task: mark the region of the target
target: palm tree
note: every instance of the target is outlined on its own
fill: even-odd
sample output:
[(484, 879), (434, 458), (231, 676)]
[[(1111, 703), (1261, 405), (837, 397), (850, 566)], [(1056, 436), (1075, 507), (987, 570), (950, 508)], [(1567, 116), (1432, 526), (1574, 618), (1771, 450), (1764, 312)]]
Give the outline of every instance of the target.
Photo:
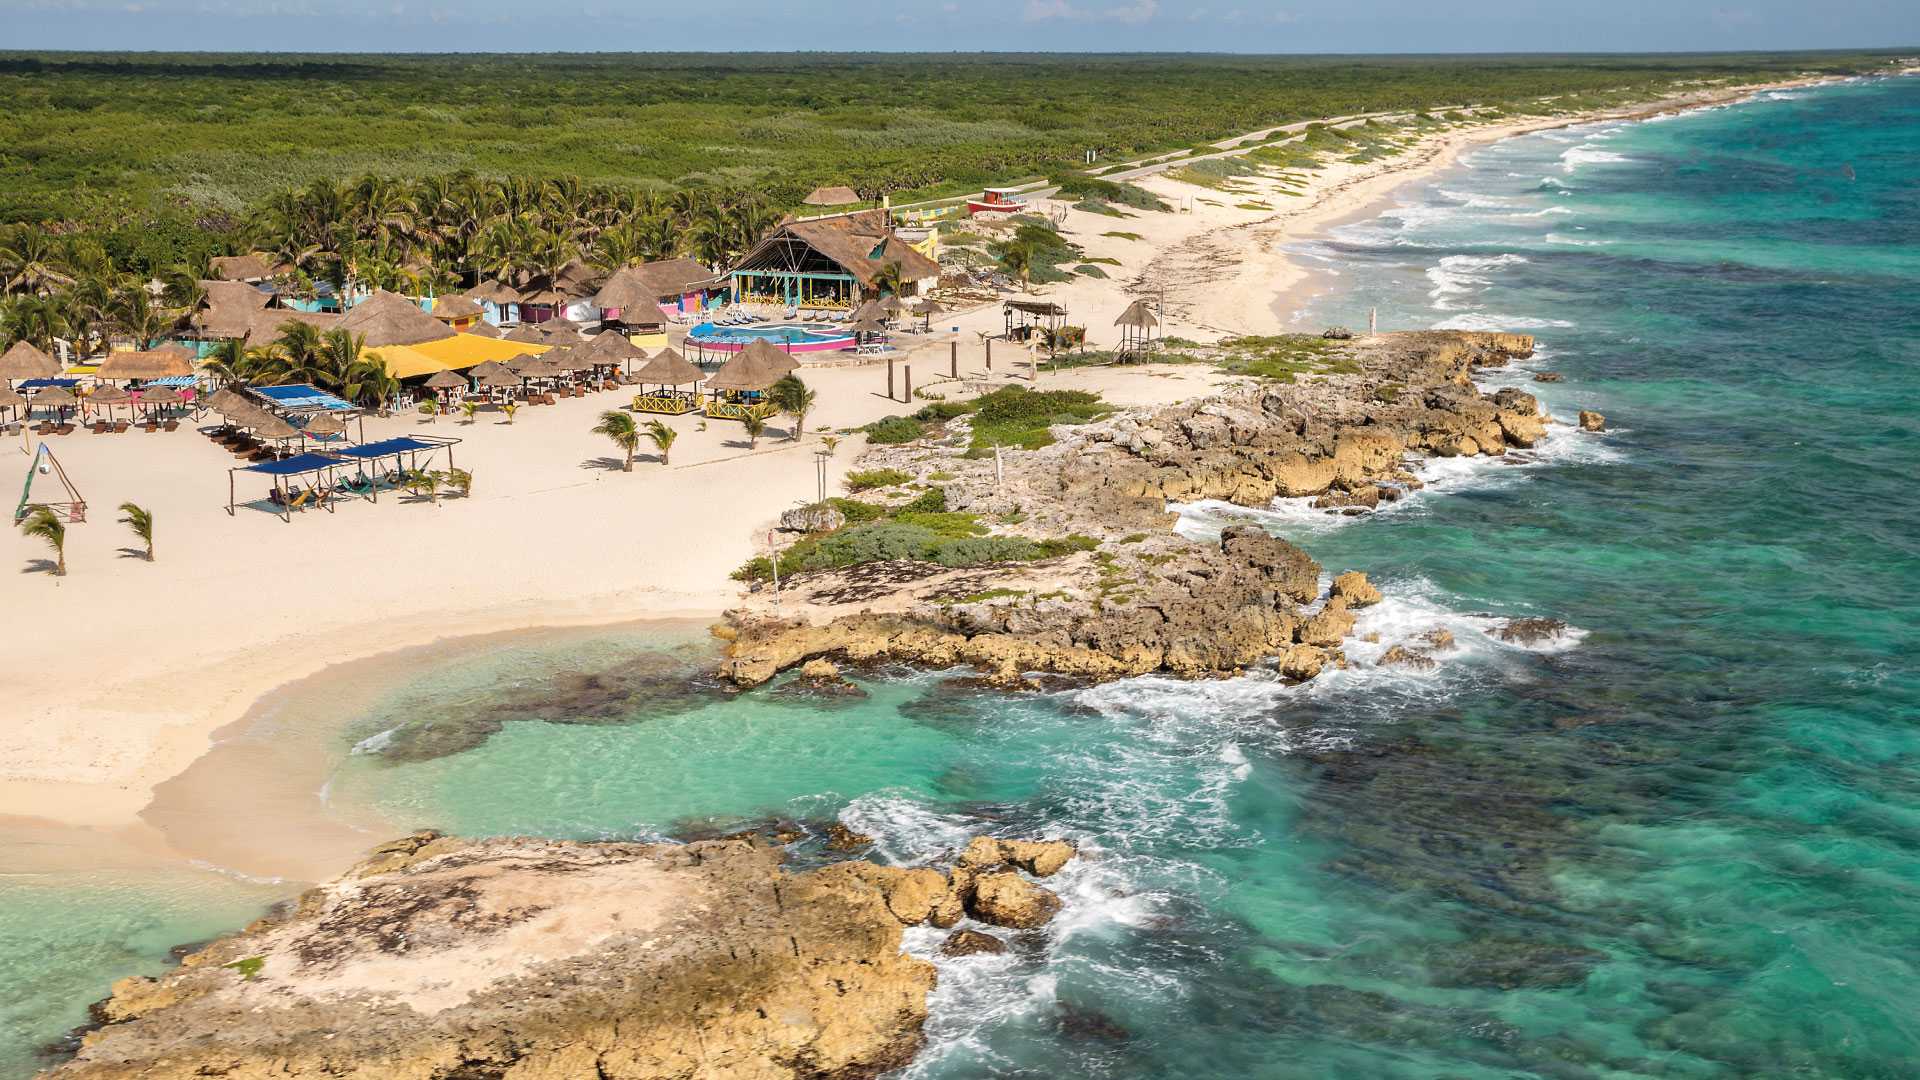
[(1022, 292), (1030, 290), (1030, 277), (1037, 251), (1031, 241), (1024, 239), (1014, 239), (1001, 246), (998, 252), (999, 261), (1004, 269), (1018, 277), (1022, 284)]
[(766, 428), (765, 419), (756, 411), (748, 410), (743, 417), (743, 426), (749, 437), (749, 450), (757, 448), (757, 441)]
[(55, 576), (66, 576), (66, 567), (64, 555), (65, 524), (47, 507), (38, 507), (33, 510), (20, 525), (23, 536), (45, 541), (54, 550), (57, 560)]
[(440, 411), (438, 398), (430, 398), (419, 403), (418, 411), (429, 419), (429, 422), (435, 422)]
[(423, 493), (427, 495), (432, 503), (437, 506), (440, 489), (445, 478), (443, 474), (437, 471), (421, 469), (413, 469), (402, 483), (406, 489), (417, 494)]
[(21, 224), (0, 241), (0, 289), (8, 293), (20, 293), (45, 296), (57, 285), (70, 284), (73, 279), (61, 264), (60, 254), (41, 229)]
[(472, 424), (479, 406), (478, 402), (471, 399), (466, 399), (459, 404), (466, 424)]
[(875, 271), (873, 282), (874, 289), (884, 295), (903, 296), (905, 283), (901, 263), (895, 259), (883, 265)]
[(154, 304), (143, 285), (136, 285), (116, 293), (111, 312), (112, 321), (133, 338), (138, 349), (147, 350), (164, 335), (174, 321), (172, 314)]
[(798, 439), (804, 430), (804, 419), (817, 400), (817, 393), (806, 386), (797, 375), (789, 374), (780, 379), (769, 389), (768, 398), (779, 410), (794, 417), (794, 423), (789, 434), (789, 440)]
[(501, 405), (501, 410), (505, 415), (509, 426), (513, 423), (514, 416), (519, 406), (517, 402), (509, 400)]
[(655, 418), (647, 424), (644, 430), (645, 435), (660, 453), (662, 466), (668, 465), (671, 446), (677, 438), (677, 431), (661, 421)]
[(597, 425), (592, 428), (592, 433), (609, 437), (625, 454), (623, 471), (632, 472), (634, 454), (640, 441), (640, 432), (631, 414), (618, 410), (608, 410), (601, 414)]
[(473, 480), (472, 473), (467, 470), (456, 468), (451, 468), (445, 472), (446, 484), (451, 491), (464, 498), (471, 495)]
[(120, 503), (119, 509), (125, 516), (119, 519), (120, 523), (128, 525), (131, 530), (145, 545), (145, 559), (150, 563), (154, 561), (153, 519), (151, 512), (131, 502)]

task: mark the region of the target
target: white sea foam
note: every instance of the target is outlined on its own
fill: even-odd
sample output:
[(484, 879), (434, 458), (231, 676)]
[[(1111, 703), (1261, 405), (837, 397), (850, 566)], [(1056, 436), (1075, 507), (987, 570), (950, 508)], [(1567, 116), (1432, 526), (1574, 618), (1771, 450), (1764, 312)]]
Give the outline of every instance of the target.
[(1613, 241), (1594, 239), (1583, 239), (1555, 232), (1549, 232), (1544, 238), (1545, 242), (1566, 246), (1588, 247), (1609, 246)]
[(1447, 318), (1432, 325), (1432, 329), (1477, 330), (1497, 331), (1508, 330), (1562, 328), (1571, 328), (1577, 324), (1565, 320), (1511, 316), (1494, 313), (1474, 312), (1464, 312)]
[(1582, 166), (1591, 164), (1622, 163), (1631, 160), (1625, 156), (1589, 145), (1584, 144), (1569, 149), (1560, 156), (1562, 170), (1567, 173), (1572, 173)]
[(399, 728), (397, 727), (384, 730), (357, 742), (351, 749), (350, 754), (377, 754), (383, 752), (392, 742)]
[(1527, 263), (1527, 259), (1520, 255), (1510, 253), (1490, 256), (1470, 255), (1452, 255), (1443, 257), (1435, 266), (1426, 270), (1425, 274), (1432, 286), (1428, 294), (1437, 310), (1452, 310), (1458, 307), (1457, 299), (1478, 292), (1493, 281), (1486, 272), (1502, 267)]

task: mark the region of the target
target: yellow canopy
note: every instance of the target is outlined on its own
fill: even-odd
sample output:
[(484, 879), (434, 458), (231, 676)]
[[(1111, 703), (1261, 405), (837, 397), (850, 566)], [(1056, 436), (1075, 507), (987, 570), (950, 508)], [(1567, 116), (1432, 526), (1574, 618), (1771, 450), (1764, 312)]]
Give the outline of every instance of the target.
[(391, 376), (400, 380), (446, 370), (465, 369), (487, 361), (503, 361), (520, 355), (544, 353), (553, 346), (507, 341), (468, 334), (457, 334), (450, 337), (408, 345), (389, 345), (367, 350), (370, 355), (376, 355), (384, 361)]

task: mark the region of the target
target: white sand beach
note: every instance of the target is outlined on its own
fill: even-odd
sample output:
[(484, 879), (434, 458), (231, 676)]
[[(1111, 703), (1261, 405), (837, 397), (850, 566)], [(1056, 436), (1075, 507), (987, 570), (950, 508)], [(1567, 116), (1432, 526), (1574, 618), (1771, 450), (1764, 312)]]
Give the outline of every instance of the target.
[[(476, 476), (473, 495), (429, 504), (390, 497), (295, 515), (290, 524), (261, 509), (226, 510), (231, 455), (185, 425), (178, 433), (57, 436), (53, 448), (89, 504), (88, 522), (70, 527), (65, 578), (44, 572), (45, 549), (9, 528), (0, 540), (0, 605), (8, 624), (5, 725), (0, 725), (0, 816), (131, 836), (157, 787), (206, 753), (212, 736), (273, 689), (339, 664), (465, 635), (715, 615), (738, 599), (729, 574), (755, 551), (783, 509), (815, 499), (819, 428), (851, 428), (922, 404), (886, 399), (884, 362), (803, 371), (820, 398), (805, 439), (789, 442), (783, 417), (751, 452), (737, 424), (682, 416), (670, 467), (644, 453), (631, 474), (620, 472), (612, 444), (589, 431), (598, 412), (623, 405), (629, 394), (613, 391), (522, 410), (512, 425), (487, 412), (473, 424), (409, 415), (367, 420), (367, 438), (421, 431), (460, 438), (454, 458)], [(1036, 294), (1066, 306), (1097, 348), (1114, 342), (1113, 320), (1137, 295), (1165, 301), (1166, 333), (1195, 338), (1282, 331), (1311, 280), (1283, 246), (1369, 212), (1401, 185), (1432, 175), (1472, 145), (1573, 120), (1536, 120), (1450, 131), (1381, 162), (1328, 166), (1292, 195), (1269, 179), (1245, 179), (1260, 195), (1230, 195), (1155, 175), (1141, 184), (1184, 211), (1115, 218), (1066, 209), (1063, 230), (1090, 255), (1115, 259), (1107, 281), (1081, 277)], [(1198, 396), (1231, 380), (1198, 366), (1154, 365), (1042, 373), (1038, 386), (1095, 390), (1117, 404), (1150, 404)], [(959, 341), (963, 382), (936, 389), (953, 397), (987, 386), (978, 333), (1001, 327), (997, 302), (938, 320), (959, 332), (925, 339), (905, 358), (921, 387), (946, 373), (951, 339)], [(124, 551), (134, 542), (114, 509), (129, 500), (154, 513), (158, 560), (151, 564)], [(864, 440), (848, 436), (828, 460), (829, 495), (859, 455)], [(30, 460), (15, 444), (0, 451), (0, 479), (18, 485)], [(1003, 382), (1021, 353), (1001, 343), (992, 377)], [(241, 474), (242, 497), (263, 495), (265, 478)]]

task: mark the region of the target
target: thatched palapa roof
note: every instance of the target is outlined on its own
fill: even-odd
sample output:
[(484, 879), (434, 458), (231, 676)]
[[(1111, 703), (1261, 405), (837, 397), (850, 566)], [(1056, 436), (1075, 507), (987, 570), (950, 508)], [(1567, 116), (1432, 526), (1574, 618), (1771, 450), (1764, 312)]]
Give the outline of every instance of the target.
[(484, 312), (479, 303), (469, 297), (456, 294), (447, 294), (437, 298), (431, 313), (434, 318), (450, 320), (482, 317)]
[(206, 294), (190, 318), (189, 325), (204, 336), (222, 338), (244, 338), (250, 330), (257, 311), (265, 308), (271, 297), (245, 281), (203, 280), (198, 283)]
[(483, 319), (471, 325), (463, 332), (470, 335), (489, 338), (499, 338), (502, 334), (498, 327)]
[(756, 339), (727, 361), (707, 382), (708, 390), (762, 391), (770, 387), (781, 378), (798, 368), (798, 363), (763, 339)]
[(458, 374), (451, 370), (443, 370), (429, 375), (424, 382), (425, 387), (440, 389), (465, 389), (469, 386), (467, 377)]
[(129, 403), (132, 399), (131, 395), (125, 390), (117, 386), (107, 385), (98, 387), (89, 394), (86, 400), (89, 405), (105, 405)]
[(579, 346), (574, 350), (577, 356), (585, 359), (590, 364), (622, 366), (632, 361), (645, 359), (645, 354), (623, 334), (617, 331), (605, 331), (592, 337), (585, 345)]
[(31, 404), (37, 407), (71, 406), (77, 404), (78, 399), (72, 392), (63, 387), (56, 386), (39, 390), (32, 397)]
[(19, 407), (25, 404), (27, 399), (16, 391), (4, 385), (0, 385), (0, 407)]
[(510, 387), (520, 384), (520, 377), (504, 364), (493, 361), (487, 361), (473, 367), (468, 373), (471, 378), (481, 385)]
[(505, 333), (501, 336), (501, 340), (522, 343), (547, 343), (550, 339), (550, 335), (537, 324), (527, 323), (521, 323), (512, 330)]
[(404, 297), (386, 290), (378, 290), (372, 296), (353, 307), (340, 321), (340, 327), (358, 335), (364, 335), (364, 347), (371, 348), (395, 345), (409, 345), (452, 337), (455, 331)]
[(678, 386), (702, 381), (706, 376), (702, 370), (687, 360), (677, 351), (670, 347), (663, 350), (633, 373), (633, 378), (640, 383)]
[(97, 368), (96, 377), (105, 380), (151, 379), (193, 375), (195, 366), (191, 354), (181, 349), (169, 347), (148, 351), (127, 351), (110, 353)]
[(805, 205), (825, 207), (847, 205), (862, 201), (860, 196), (850, 186), (829, 186), (816, 189), (805, 198)]
[(308, 417), (302, 429), (308, 435), (340, 434), (346, 430), (347, 426), (344, 419), (332, 412), (319, 412)]
[(903, 280), (914, 281), (939, 276), (939, 265), (894, 235), (886, 225), (884, 213), (878, 209), (781, 224), (736, 263), (737, 268), (749, 269), (757, 267), (788, 268), (790, 242), (798, 240), (857, 279), (864, 287), (871, 287), (880, 269), (897, 262)]
[(522, 297), (520, 292), (512, 287), (495, 279), (486, 279), (481, 281), (472, 289), (467, 292), (466, 296), (475, 301), (499, 304), (517, 303), (521, 302)]
[(257, 252), (243, 255), (214, 257), (210, 262), (211, 272), (215, 278), (230, 282), (244, 282), (268, 279), (273, 276), (274, 268), (269, 256)]
[(1145, 299), (1136, 299), (1115, 321), (1114, 325), (1147, 329), (1157, 328), (1160, 324), (1158, 319)]
[(599, 308), (625, 310), (658, 305), (659, 301), (680, 297), (695, 287), (710, 282), (714, 275), (708, 268), (690, 259), (681, 258), (646, 263), (617, 270), (609, 277), (592, 299), (592, 303)]
[(186, 400), (175, 388), (168, 386), (162, 386), (153, 388), (144, 389), (141, 393), (138, 403), (146, 405), (162, 405), (181, 404)]
[(278, 338), (286, 324), (296, 322), (313, 326), (323, 333), (340, 325), (343, 317), (335, 313), (298, 311), (287, 309), (268, 308), (253, 312), (252, 322), (242, 342), (248, 348), (262, 347), (270, 344)]
[(56, 377), (61, 369), (58, 362), (29, 342), (22, 340), (16, 342), (0, 356), (0, 379), (12, 380)]

